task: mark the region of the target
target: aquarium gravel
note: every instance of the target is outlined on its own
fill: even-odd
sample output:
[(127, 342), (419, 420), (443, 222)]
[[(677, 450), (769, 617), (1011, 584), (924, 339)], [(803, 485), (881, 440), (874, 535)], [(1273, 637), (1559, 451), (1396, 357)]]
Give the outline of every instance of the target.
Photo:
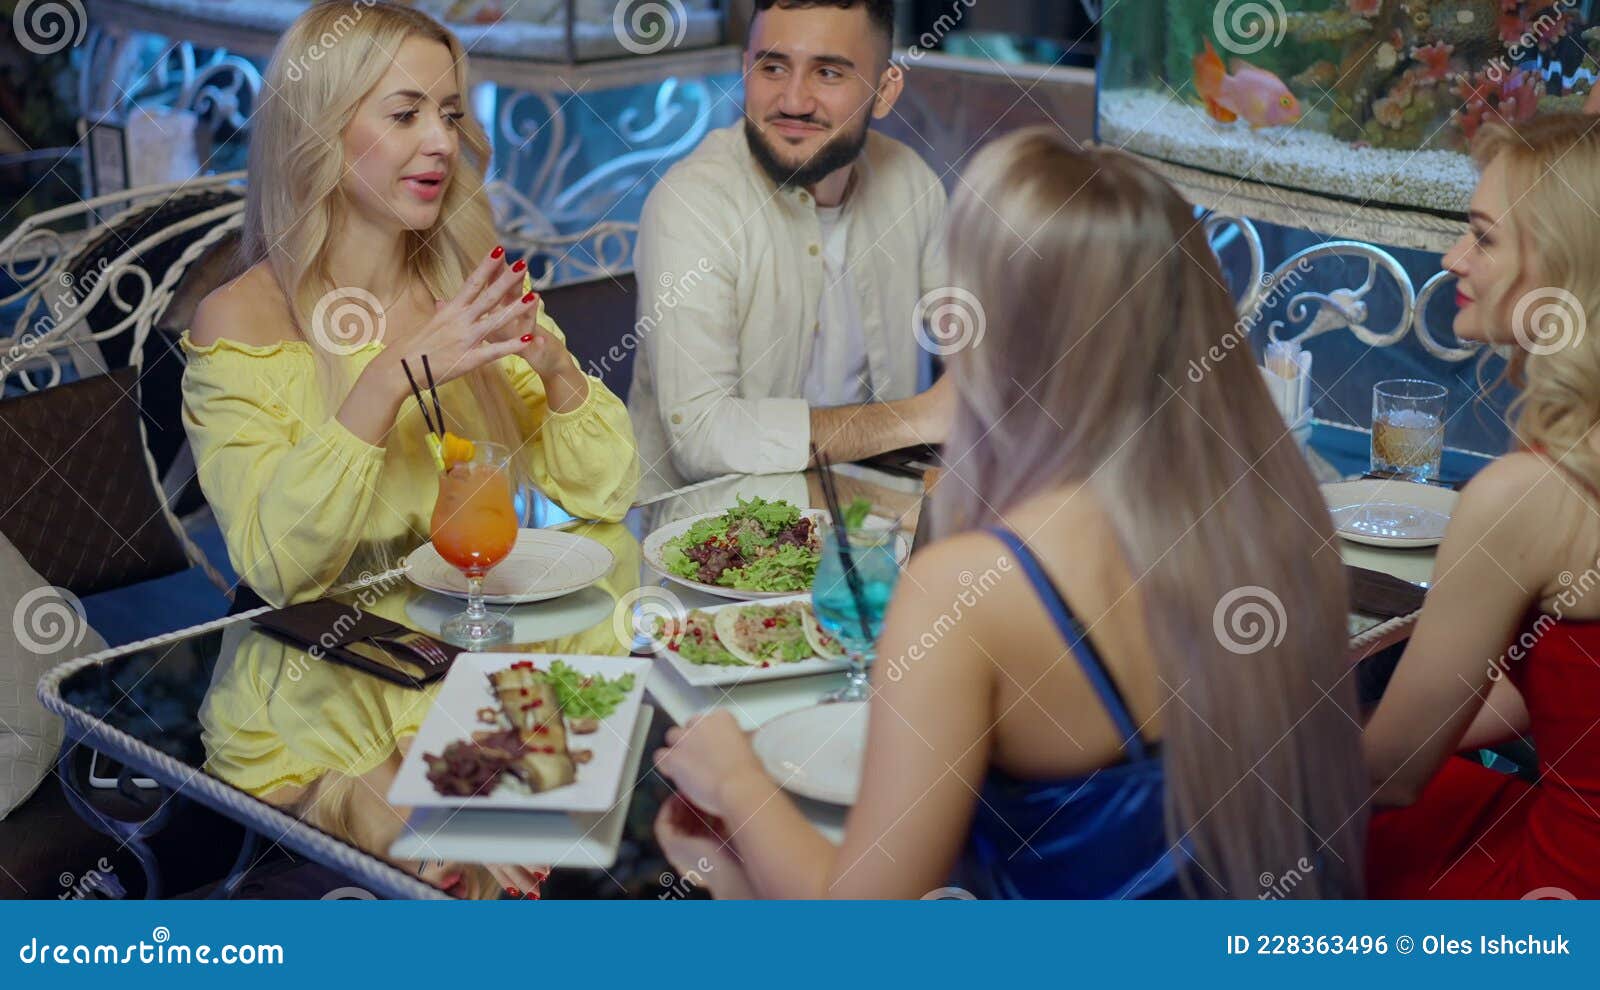
[(1478, 176), (1468, 155), (1447, 150), (1407, 150), (1354, 147), (1323, 132), (1326, 125), (1313, 108), (1299, 124), (1253, 131), (1241, 122), (1222, 124), (1211, 121), (1201, 107), (1168, 93), (1135, 89), (1100, 92), (1100, 141), (1152, 157), (1264, 183), (1352, 199), (1377, 206), (1395, 205), (1464, 214)]

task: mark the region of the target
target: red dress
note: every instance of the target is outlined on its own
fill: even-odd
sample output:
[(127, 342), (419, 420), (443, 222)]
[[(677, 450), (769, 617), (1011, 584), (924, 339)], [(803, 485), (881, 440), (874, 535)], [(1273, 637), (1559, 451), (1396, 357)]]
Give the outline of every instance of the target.
[(1557, 620), (1543, 628), (1525, 627), (1524, 634), (1537, 640), (1508, 674), (1525, 700), (1538, 759), (1539, 782), (1531, 785), (1462, 757), (1451, 757), (1427, 785), (1415, 805), (1375, 813), (1370, 829), (1367, 868), (1369, 896), (1385, 898), (1507, 899), (1565, 897), (1600, 898), (1600, 621)]

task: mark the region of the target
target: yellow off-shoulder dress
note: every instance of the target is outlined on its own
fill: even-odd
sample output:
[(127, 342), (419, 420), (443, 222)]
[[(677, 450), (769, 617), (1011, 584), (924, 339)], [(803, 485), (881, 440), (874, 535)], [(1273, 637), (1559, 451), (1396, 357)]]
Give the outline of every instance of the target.
[[(200, 485), (220, 525), (235, 571), (264, 600), (278, 606), (315, 599), (339, 583), (391, 567), (428, 538), (431, 514), (438, 488), (436, 470), (425, 440), (427, 428), (413, 398), (405, 401), (385, 445), (377, 447), (355, 436), (324, 409), (311, 345), (297, 340), (256, 347), (224, 339), (199, 347), (185, 333), (181, 343), (189, 359), (182, 386), (184, 424), (195, 456)], [(627, 408), (596, 377), (588, 376), (588, 396), (579, 408), (563, 413), (549, 409), (542, 381), (522, 357), (512, 356), (496, 364), (518, 399), (516, 412), (527, 476), (552, 500), (576, 517), (618, 522), (635, 497), (639, 474), (637, 451)], [(452, 431), (470, 438), (486, 436), (487, 424), (467, 383), (457, 379), (437, 389)], [(383, 347), (376, 340), (344, 358), (352, 381)], [(559, 327), (541, 311), (540, 326), (564, 340)]]

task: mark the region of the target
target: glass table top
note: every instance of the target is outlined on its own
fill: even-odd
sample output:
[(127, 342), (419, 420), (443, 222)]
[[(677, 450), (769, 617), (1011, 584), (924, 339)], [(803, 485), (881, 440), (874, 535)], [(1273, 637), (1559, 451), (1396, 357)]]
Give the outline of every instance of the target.
[[(385, 799), (413, 736), (429, 711), (440, 683), (421, 689), (399, 686), (312, 655), (263, 632), (243, 616), (124, 648), (72, 672), (60, 684), (61, 699), (99, 726), (151, 747), (196, 774), (203, 774), (292, 818), (295, 828), (313, 828), (399, 870), (435, 883), (446, 863), (390, 856), (413, 811)], [(514, 641), (498, 651), (626, 657), (649, 647), (635, 637), (629, 591), (664, 584), (686, 609), (722, 603), (727, 600), (667, 581), (647, 565), (641, 546), (648, 533), (675, 521), (732, 507), (740, 497), (782, 498), (809, 508), (825, 504), (813, 474), (721, 478), (637, 504), (621, 523), (571, 522), (560, 527), (604, 545), (616, 558), (612, 570), (590, 587), (561, 598), (520, 606), (490, 606), (514, 622)], [(428, 633), (463, 607), (463, 601), (426, 591), (395, 570), (333, 596), (373, 614)], [(924, 488), (922, 480), (849, 464), (838, 469), (842, 500), (866, 497), (876, 514), (896, 521), (909, 538), (918, 525)], [(809, 704), (834, 686), (837, 674), (749, 687), (752, 711), (769, 713)], [(605, 884), (647, 896), (661, 864), (636, 862), (605, 871)], [(672, 717), (719, 699), (669, 698), (668, 671), (652, 669), (648, 701)], [(652, 785), (663, 794), (664, 785), (646, 779), (627, 814), (629, 834), (648, 835)], [(1392, 566), (1368, 550), (1359, 563), (1393, 571), (1431, 569), (1431, 555), (1408, 550)], [(1351, 637), (1370, 630), (1382, 620), (1352, 614)], [(659, 743), (659, 729), (645, 753)]]

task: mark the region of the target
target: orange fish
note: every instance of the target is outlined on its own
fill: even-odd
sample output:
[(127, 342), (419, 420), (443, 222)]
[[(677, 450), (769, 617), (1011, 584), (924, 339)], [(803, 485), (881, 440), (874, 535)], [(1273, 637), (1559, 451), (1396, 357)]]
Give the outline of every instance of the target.
[(1211, 118), (1226, 123), (1243, 117), (1253, 129), (1295, 123), (1302, 117), (1299, 102), (1277, 75), (1239, 60), (1232, 62), (1232, 74), (1226, 73), (1222, 60), (1208, 39), (1204, 39), (1205, 51), (1194, 57), (1194, 86), (1204, 100)]

